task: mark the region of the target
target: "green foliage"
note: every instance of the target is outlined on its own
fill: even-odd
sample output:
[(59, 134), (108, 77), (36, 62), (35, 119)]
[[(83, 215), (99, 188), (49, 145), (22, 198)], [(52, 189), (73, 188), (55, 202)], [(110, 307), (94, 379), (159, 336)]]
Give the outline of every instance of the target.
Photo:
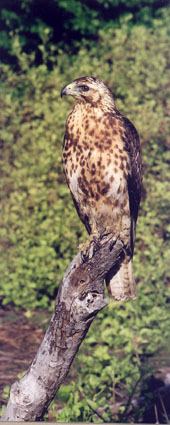
[(3, 413), (8, 399), (9, 398), (9, 394), (10, 390), (9, 386), (5, 386), (3, 389), (3, 392), (1, 394), (1, 399), (2, 401), (0, 409), (0, 415), (1, 417)]
[[(53, 63), (53, 71), (48, 71), (49, 50), (48, 38), (41, 43), (40, 48), (43, 54), (43, 64), (34, 68), (34, 54), (23, 53), (18, 37), (13, 38), (13, 47), (19, 66), (18, 73), (14, 73), (10, 66), (1, 64), (2, 82), (0, 87), (1, 119), (1, 178), (0, 182), (1, 200), (0, 224), (1, 230), (1, 272), (0, 295), (4, 304), (11, 303), (20, 308), (45, 307), (53, 301), (56, 290), (67, 266), (75, 253), (76, 247), (86, 234), (77, 216), (63, 176), (61, 157), (62, 142), (66, 117), (73, 104), (72, 99), (60, 100), (59, 95), (61, 88), (75, 78), (85, 75), (93, 75), (102, 78), (115, 93), (118, 109), (132, 120), (140, 133), (143, 155), (144, 181), (143, 198), (137, 228), (137, 237), (134, 261), (136, 281), (138, 282), (138, 296), (136, 301), (125, 303), (112, 303), (98, 316), (91, 328), (77, 358), (77, 382), (61, 388), (52, 406), (55, 413), (55, 403), (65, 404), (63, 410), (54, 414), (57, 421), (123, 421), (127, 419), (127, 407), (122, 406), (116, 415), (112, 409), (113, 403), (121, 401), (122, 393), (128, 405), (140, 390), (143, 380), (154, 365), (153, 355), (165, 351), (169, 357), (169, 349), (166, 342), (170, 332), (169, 307), (170, 294), (169, 289), (169, 238), (170, 230), (168, 218), (170, 191), (168, 181), (170, 177), (169, 164), (169, 81), (167, 72), (169, 56), (169, 27), (168, 16), (164, 15), (164, 20), (154, 22), (154, 30), (140, 26), (129, 29), (128, 18), (121, 21), (121, 28), (110, 29), (106, 32), (100, 29), (98, 43), (90, 48), (88, 41), (83, 41), (76, 57), (69, 57), (60, 49), (56, 60), (51, 49), (49, 58)], [(140, 418), (140, 412), (136, 412), (136, 420)]]
[[(89, 1), (71, 0), (67, 1), (63, 0), (38, 0), (17, 0), (12, 2), (9, 0), (1, 0), (0, 27), (0, 45), (1, 55), (3, 62), (8, 63), (12, 61), (16, 65), (16, 59), (12, 48), (11, 37), (18, 35), (23, 50), (28, 53), (34, 52), (36, 63), (43, 62), (39, 46), (44, 40), (47, 31), (49, 32), (48, 45), (48, 53), (52, 46), (55, 50), (56, 55), (61, 46), (69, 51), (76, 52), (82, 38), (86, 37), (90, 42), (97, 39), (98, 35), (98, 31), (102, 29), (106, 32), (110, 29), (120, 27), (122, 17), (128, 16), (128, 25), (139, 24), (143, 24), (149, 26), (153, 26), (153, 18), (161, 15), (162, 11), (168, 3), (168, 0), (137, 0), (97, 0)], [(49, 64), (50, 68), (52, 65), (49, 60)]]
[(14, 75), (7, 66), (2, 67), (4, 85), (1, 91), (2, 112), (1, 119), (2, 126), (1, 135), (2, 144), (1, 179), (1, 259), (1, 277), (0, 294), (3, 298), (4, 305), (12, 301), (16, 306), (22, 306), (27, 308), (39, 306), (46, 307), (49, 303), (49, 299), (54, 298), (54, 294), (66, 268), (75, 252), (81, 227), (74, 212), (62, 170), (61, 153), (64, 125), (66, 116), (59, 99), (59, 90), (65, 84), (57, 69), (53, 75), (49, 75), (45, 65), (28, 70), (27, 56), (23, 54), (20, 59), (22, 70), (18, 75)]

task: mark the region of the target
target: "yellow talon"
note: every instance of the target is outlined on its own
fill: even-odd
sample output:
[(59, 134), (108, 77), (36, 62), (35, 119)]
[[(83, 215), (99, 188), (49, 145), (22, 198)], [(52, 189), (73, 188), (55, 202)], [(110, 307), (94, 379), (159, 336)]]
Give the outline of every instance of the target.
[(100, 234), (96, 231), (95, 231), (92, 233), (91, 234), (86, 242), (79, 245), (78, 248), (80, 250), (81, 250), (83, 255), (86, 256), (87, 256), (87, 254), (90, 250), (91, 244), (93, 243), (97, 243), (95, 244), (99, 245), (98, 241), (100, 238)]

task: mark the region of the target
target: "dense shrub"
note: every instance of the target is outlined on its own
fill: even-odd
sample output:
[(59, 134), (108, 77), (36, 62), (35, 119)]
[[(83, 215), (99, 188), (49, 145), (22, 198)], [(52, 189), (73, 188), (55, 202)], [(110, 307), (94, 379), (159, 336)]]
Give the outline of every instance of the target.
[[(104, 408), (103, 419), (110, 421), (114, 419), (109, 406), (119, 399), (120, 390), (127, 398), (137, 390), (143, 377), (150, 366), (148, 359), (161, 350), (166, 349), (166, 340), (170, 332), (169, 307), (170, 297), (168, 275), (169, 271), (168, 260), (170, 252), (168, 241), (170, 230), (167, 213), (169, 205), (169, 136), (168, 99), (169, 95), (168, 66), (169, 55), (168, 36), (168, 17), (164, 16), (164, 22), (156, 21), (154, 30), (138, 26), (130, 30), (125, 21), (121, 27), (107, 32), (100, 30), (98, 43), (89, 49), (88, 43), (84, 41), (76, 57), (70, 59), (62, 50), (56, 58), (50, 53), (55, 68), (50, 73), (47, 66), (48, 56), (45, 44), (40, 46), (44, 63), (37, 68), (33, 67), (34, 55), (27, 55), (20, 50), (20, 44), (17, 37), (13, 39), (13, 50), (18, 58), (19, 70), (16, 75), (8, 65), (1, 65), (2, 81), (0, 88), (1, 116), (1, 178), (0, 182), (1, 198), (0, 224), (1, 228), (1, 253), (0, 294), (3, 304), (10, 303), (21, 308), (45, 307), (51, 304), (64, 271), (75, 253), (77, 245), (86, 234), (76, 214), (64, 179), (61, 162), (62, 142), (66, 117), (73, 104), (72, 99), (59, 99), (60, 89), (74, 78), (86, 75), (94, 75), (103, 79), (115, 93), (118, 109), (133, 121), (139, 132), (143, 151), (144, 184), (143, 197), (137, 229), (137, 237), (134, 262), (136, 279), (138, 283), (138, 297), (136, 301), (116, 304), (111, 302), (109, 307), (103, 311), (93, 325), (80, 352), (76, 364), (82, 368), (77, 383), (71, 386), (71, 396), (67, 386), (59, 396), (68, 403), (64, 410), (56, 416), (57, 420), (96, 420), (95, 412), (99, 405)], [(125, 420), (123, 409), (119, 414), (119, 419)]]
[[(45, 62), (37, 68), (30, 66), (34, 58), (21, 53), (18, 38), (14, 39), (14, 48), (20, 64), (20, 71), (15, 75), (9, 66), (2, 66), (1, 106), (2, 112), (1, 148), (2, 152), (1, 175), (2, 202), (1, 207), (1, 232), (2, 242), (1, 246), (3, 262), (1, 264), (1, 295), (4, 303), (12, 301), (15, 305), (32, 306), (47, 306), (48, 297), (52, 297), (64, 271), (75, 251), (82, 229), (73, 207), (64, 179), (61, 162), (62, 141), (66, 116), (71, 107), (72, 101), (61, 101), (59, 95), (61, 87), (75, 77), (86, 74), (99, 76), (111, 87), (117, 98), (117, 107), (133, 121), (139, 132), (143, 148), (144, 178), (144, 186), (148, 195), (141, 209), (141, 217), (138, 224), (137, 241), (135, 262), (137, 279), (154, 282), (166, 279), (167, 261), (167, 240), (169, 229), (166, 214), (168, 185), (167, 181), (168, 165), (168, 75), (166, 71), (168, 58), (168, 42), (166, 29), (158, 23), (157, 30), (153, 31), (142, 27), (136, 27), (129, 34), (125, 23), (121, 29), (111, 30), (106, 34), (101, 31), (99, 44), (88, 52), (88, 46), (83, 46), (73, 64), (63, 52), (58, 56), (54, 72), (48, 72)], [(41, 49), (46, 60), (45, 45)]]
[[(2, 113), (1, 150), (2, 154), (1, 171), (1, 257), (1, 288), (0, 292), (3, 298), (3, 303), (13, 302), (17, 306), (23, 307), (48, 306), (49, 298), (54, 297), (55, 291), (71, 258), (74, 254), (78, 243), (77, 236), (80, 232), (80, 226), (71, 204), (62, 170), (61, 159), (61, 153), (65, 114), (60, 102), (54, 78), (47, 75), (46, 68), (42, 66), (27, 73), (23, 72), (14, 78), (12, 74), (8, 73), (7, 90), (1, 97), (2, 107)], [(63, 84), (62, 78), (58, 76), (57, 84), (60, 88)]]
[[(41, 42), (47, 40), (47, 31), (48, 33), (48, 41), (47, 45), (49, 53), (53, 44), (56, 54), (59, 47), (63, 47), (68, 51), (75, 52), (81, 40), (85, 37), (91, 43), (98, 38), (98, 30), (102, 29), (106, 31), (110, 28), (120, 27), (121, 18), (128, 15), (129, 17), (129, 26), (135, 24), (153, 25), (153, 17), (159, 17), (165, 6), (169, 3), (168, 0), (93, 0), (93, 2), (89, 0), (84, 1), (76, 0), (62, 1), (64, 0), (30, 0), (1, 0), (0, 17), (0, 55), (5, 63), (13, 62), (14, 66), (17, 64), (15, 55), (12, 54), (11, 34), (14, 35), (18, 34), (22, 48), (27, 53), (35, 52), (36, 63), (41, 63), (42, 60), (41, 53), (38, 47)], [(48, 65), (52, 65), (49, 60)]]

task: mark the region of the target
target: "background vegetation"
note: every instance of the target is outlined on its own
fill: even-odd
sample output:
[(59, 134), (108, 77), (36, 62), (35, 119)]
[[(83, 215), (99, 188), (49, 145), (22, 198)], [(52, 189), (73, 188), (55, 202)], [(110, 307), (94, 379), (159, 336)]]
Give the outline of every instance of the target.
[[(127, 417), (127, 407), (121, 407), (115, 416), (112, 405), (123, 397), (130, 404), (132, 395), (139, 394), (148, 373), (155, 368), (154, 356), (169, 356), (168, 339), (170, 332), (169, 305), (170, 300), (169, 279), (169, 242), (170, 226), (168, 220), (168, 212), (170, 193), (169, 181), (170, 175), (169, 163), (170, 157), (169, 120), (168, 116), (169, 82), (168, 70), (169, 56), (169, 23), (168, 8), (161, 7), (167, 2), (122, 0), (83, 2), (73, 0), (69, 2), (51, 0), (45, 5), (43, 1), (25, 0), (12, 2), (8, 0), (4, 2), (1, 12), (1, 45), (3, 61), (0, 67), (1, 73), (0, 93), (1, 115), (0, 147), (1, 153), (1, 177), (0, 181), (1, 201), (0, 221), (1, 235), (0, 296), (3, 305), (9, 304), (21, 309), (52, 308), (59, 284), (66, 268), (75, 254), (78, 243), (87, 236), (77, 216), (65, 182), (61, 161), (62, 143), (66, 117), (73, 104), (72, 99), (61, 100), (59, 94), (62, 87), (75, 78), (85, 75), (98, 76), (107, 83), (117, 97), (117, 108), (134, 123), (138, 130), (142, 144), (144, 177), (143, 197), (137, 229), (137, 236), (134, 263), (136, 280), (138, 284), (138, 297), (136, 301), (117, 304), (111, 301), (109, 307), (98, 316), (89, 332), (76, 360), (77, 375), (76, 382), (63, 386), (52, 406), (57, 421), (103, 421), (124, 421)], [(55, 409), (55, 402), (65, 403), (59, 414)], [(136, 411), (134, 421), (140, 420), (142, 412)], [(99, 408), (102, 413), (96, 417)]]
[[(153, 18), (161, 16), (163, 8), (169, 3), (169, 0), (89, 0), (82, 1), (78, 0), (44, 0), (1, 0), (0, 27), (0, 50), (1, 56), (5, 62), (10, 62), (16, 65), (16, 57), (12, 45), (12, 36), (17, 33), (23, 50), (28, 53), (35, 51), (35, 63), (43, 62), (43, 58), (39, 46), (42, 41), (46, 42), (46, 47), (49, 54), (53, 43), (53, 53), (58, 54), (60, 47), (64, 48), (70, 55), (75, 54), (79, 48), (80, 44), (83, 39), (89, 40), (91, 46), (98, 38), (98, 31), (102, 29), (106, 31), (111, 28), (117, 28), (121, 26), (122, 17), (128, 17), (129, 27), (131, 27), (135, 24), (142, 24), (148, 26), (153, 26)], [(48, 65), (51, 66), (50, 57), (48, 57)], [(48, 43), (47, 40), (47, 31), (48, 33)]]

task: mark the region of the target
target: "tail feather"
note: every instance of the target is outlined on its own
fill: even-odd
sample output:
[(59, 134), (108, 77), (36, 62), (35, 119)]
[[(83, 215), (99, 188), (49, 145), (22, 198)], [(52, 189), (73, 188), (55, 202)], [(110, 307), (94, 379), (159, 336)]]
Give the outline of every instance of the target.
[(136, 297), (136, 285), (133, 273), (133, 268), (132, 259), (128, 262), (126, 262), (126, 261), (122, 263), (120, 268), (114, 277), (112, 277), (108, 283), (108, 287), (109, 295), (115, 299), (120, 301), (121, 300), (126, 300), (135, 299)]

